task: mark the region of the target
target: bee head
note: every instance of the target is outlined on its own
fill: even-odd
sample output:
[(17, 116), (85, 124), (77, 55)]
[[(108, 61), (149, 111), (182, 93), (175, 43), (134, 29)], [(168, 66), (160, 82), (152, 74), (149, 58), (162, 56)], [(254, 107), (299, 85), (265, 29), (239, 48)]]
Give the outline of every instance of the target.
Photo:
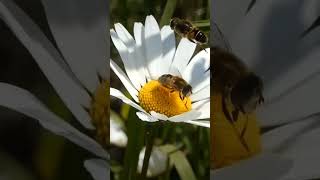
[(188, 85), (184, 87), (181, 91), (182, 95), (185, 97), (189, 97), (192, 93), (192, 89), (191, 85)]
[(232, 103), (235, 107), (237, 109), (244, 113), (249, 113), (255, 110), (258, 105), (262, 103), (263, 103), (264, 99), (262, 94), (263, 88), (263, 83), (261, 79), (259, 77), (252, 73), (251, 73), (242, 79), (232, 88), (231, 93), (231, 99)]

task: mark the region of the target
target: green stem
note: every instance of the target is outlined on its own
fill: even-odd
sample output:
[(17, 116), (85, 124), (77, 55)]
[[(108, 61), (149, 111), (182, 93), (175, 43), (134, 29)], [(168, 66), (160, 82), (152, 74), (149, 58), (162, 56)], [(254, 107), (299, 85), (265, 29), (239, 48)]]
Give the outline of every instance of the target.
[(148, 167), (149, 165), (149, 161), (151, 154), (153, 146), (153, 142), (155, 134), (155, 128), (152, 127), (156, 125), (150, 124), (148, 122), (146, 129), (146, 146), (144, 158), (143, 163), (141, 174), (141, 176), (143, 180), (146, 179)]

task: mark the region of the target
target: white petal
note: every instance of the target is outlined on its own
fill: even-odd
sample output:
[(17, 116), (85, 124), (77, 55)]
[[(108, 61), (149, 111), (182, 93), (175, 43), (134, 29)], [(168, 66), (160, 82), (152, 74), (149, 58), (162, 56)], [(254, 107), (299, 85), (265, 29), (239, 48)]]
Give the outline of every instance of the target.
[(154, 111), (151, 111), (150, 113), (154, 118), (162, 120), (167, 120), (170, 118), (166, 116), (166, 115), (158, 113)]
[(131, 71), (131, 72), (135, 79), (134, 81), (137, 81), (137, 85), (135, 85), (138, 90), (140, 89), (141, 85), (144, 85), (146, 81), (144, 66), (145, 66), (145, 62), (143, 58), (141, 50), (141, 46), (137, 46), (135, 41), (131, 35), (122, 24), (118, 23), (114, 25), (118, 36), (128, 49), (129, 55), (128, 53), (128, 58), (129, 62), (125, 62), (129, 65), (126, 68)]
[(161, 74), (168, 74), (169, 72), (170, 67), (172, 63), (174, 54), (175, 54), (175, 40), (174, 31), (168, 26), (163, 26), (161, 30), (162, 49), (162, 61), (164, 61), (160, 64), (162, 65), (161, 70), (162, 70)]
[(158, 121), (158, 119), (152, 116), (147, 113), (143, 112), (136, 112), (136, 114), (139, 118), (140, 119), (147, 122), (154, 122)]
[[(145, 47), (145, 43), (144, 34), (145, 30), (143, 24), (141, 23), (134, 23), (134, 35), (136, 43), (136, 47), (137, 55), (138, 62), (137, 63), (141, 64), (141, 67), (144, 68), (140, 70), (143, 71), (144, 71), (144, 75), (145, 75), (147, 79), (151, 79), (151, 74), (150, 76), (149, 71), (147, 67), (148, 61), (146, 58)], [(143, 73), (142, 71), (141, 73)]]
[(120, 147), (125, 147), (127, 144), (128, 138), (121, 126), (119, 125), (119, 121), (115, 120), (114, 117), (115, 119), (114, 115), (110, 114), (110, 143)]
[(196, 92), (193, 92), (193, 95), (192, 93), (190, 97), (192, 101), (192, 102), (206, 99), (210, 97), (210, 85), (209, 85), (205, 87)]
[(300, 84), (298, 84), (285, 94), (277, 99), (278, 100), (271, 103), (263, 105), (262, 107), (258, 109), (258, 115), (262, 125), (265, 126), (271, 126), (289, 122), (292, 121), (298, 120), (307, 116), (315, 113), (320, 111), (319, 98), (318, 99), (320, 89), (319, 85), (320, 79), (320, 74), (315, 74), (314, 77), (311, 77)]
[(185, 69), (182, 74), (183, 79), (187, 81), (192, 87), (195, 92), (209, 85), (210, 83), (210, 70), (208, 70), (210, 65), (210, 50), (208, 47), (205, 52), (205, 49), (200, 52), (195, 56), (192, 59)]
[(53, 113), (46, 108), (39, 100), (27, 91), (17, 87), (8, 84), (0, 83), (0, 105), (17, 111), (37, 120), (43, 127), (49, 130), (57, 135), (62, 136), (74, 143), (98, 156), (108, 159), (108, 155), (106, 151), (95, 141), (89, 137), (79, 131), (70, 125)]
[(100, 159), (89, 159), (84, 162), (84, 165), (87, 170), (91, 175), (94, 179), (95, 180), (109, 180), (110, 178), (110, 168), (109, 164), (105, 161)]
[(201, 113), (201, 115), (196, 119), (209, 119), (210, 117), (210, 99), (206, 99), (204, 100), (203, 100), (196, 102), (192, 104), (192, 108), (197, 110), (197, 111)]
[(208, 128), (210, 128), (210, 122), (208, 119), (207, 121), (203, 120), (190, 120), (192, 121), (187, 121), (184, 123), (194, 124), (192, 125), (200, 126)]
[(298, 60), (297, 64), (293, 65), (285, 72), (280, 76), (271, 82), (267, 82), (265, 86), (264, 95), (265, 97), (269, 102), (275, 100), (275, 101), (280, 97), (284, 95), (289, 91), (298, 86), (302, 83), (302, 84), (307, 80), (313, 77), (317, 74), (320, 69), (320, 63), (318, 63), (318, 59), (320, 58), (320, 48), (315, 48), (303, 57)]
[[(157, 147), (155, 145), (152, 149), (152, 150), (149, 161), (149, 165), (147, 171), (147, 177), (152, 177), (157, 176), (161, 174), (167, 170), (167, 166), (168, 156)], [(139, 173), (141, 173), (145, 154), (145, 146), (140, 152), (139, 156), (138, 165), (137, 169)]]
[(319, 123), (320, 119), (319, 115), (314, 116), (298, 122), (289, 124), (275, 129), (270, 131), (263, 135), (262, 141), (265, 149), (286, 157), (293, 159), (293, 168), (289, 172), (284, 179), (292, 180), (309, 179), (319, 178), (320, 174), (318, 166), (320, 159), (320, 147), (319, 143), (320, 133)]
[(181, 74), (186, 68), (195, 50), (196, 46), (196, 44), (191, 42), (187, 39), (186, 38), (182, 38), (180, 41), (180, 42), (175, 53), (174, 59), (172, 64), (171, 67), (170, 71), (174, 71), (179, 70), (177, 71)]
[[(140, 85), (138, 78), (135, 77), (140, 77), (138, 73), (137, 72), (134, 62), (135, 58), (135, 55), (134, 47), (129, 48), (125, 45), (116, 32), (112, 29), (110, 31), (111, 38), (120, 55), (125, 68), (125, 70), (131, 82), (134, 86), (135, 88), (139, 90), (141, 86)], [(128, 38), (122, 37), (124, 40), (125, 41), (129, 41)], [(127, 34), (123, 32), (119, 34)], [(129, 43), (127, 42), (127, 44), (131, 44)], [(120, 28), (117, 29), (120, 31), (122, 31), (118, 29)], [(133, 46), (135, 45), (130, 45)]]
[[(307, 17), (311, 19), (307, 22), (315, 21), (319, 14), (314, 14), (308, 5), (311, 1), (289, 0), (284, 0), (280, 1), (276, 0), (269, 0), (267, 1), (263, 1), (257, 2), (254, 9), (248, 14), (244, 18), (241, 22), (241, 25), (237, 28), (235, 28), (235, 34), (230, 40), (232, 47), (236, 54), (240, 56), (244, 60), (260, 74), (268, 78), (278, 76), (278, 72), (293, 64), (293, 62), (282, 62), (282, 58), (296, 52), (295, 46), (300, 43), (301, 35), (311, 24), (306, 24), (302, 21)], [(267, 23), (272, 21), (273, 26)], [(311, 7), (314, 9), (318, 9), (318, 7)], [(273, 66), (277, 63), (277, 67)], [(275, 38), (278, 41), (274, 41)], [(305, 15), (306, 12), (308, 16)]]
[(135, 46), (135, 41), (131, 35), (122, 24), (118, 23), (117, 23), (113, 26), (115, 26), (115, 29), (118, 36), (124, 44), (128, 49), (129, 51), (133, 51)]
[(121, 69), (114, 61), (110, 59), (110, 66), (113, 71), (118, 77), (121, 81), (127, 90), (130, 94), (133, 99), (137, 102), (139, 102), (138, 98), (137, 95), (138, 97), (138, 92), (134, 87), (131, 82), (125, 74)]
[(156, 79), (161, 76), (161, 71), (162, 63), (162, 47), (160, 30), (157, 22), (153, 16), (147, 16), (145, 22), (145, 48), (146, 56), (148, 63), (147, 62), (148, 69), (152, 79)]
[(179, 115), (176, 115), (169, 118), (168, 120), (174, 122), (183, 122), (191, 120), (199, 119), (199, 118), (201, 114), (199, 111), (192, 110), (187, 112), (186, 112)]
[(132, 101), (128, 98), (121, 92), (118, 90), (114, 88), (110, 88), (110, 95), (122, 100), (125, 103), (135, 108), (140, 111), (145, 112), (140, 106)]
[(52, 85), (63, 101), (77, 119), (87, 128), (93, 129), (89, 116), (83, 107), (83, 106), (88, 107), (90, 103), (90, 98), (86, 91), (76, 82), (71, 73), (58, 52), (37, 26), (32, 21), (24, 12), (11, 1), (0, 1), (0, 18), (4, 20), (9, 27), (23, 44), (29, 51)]
[(216, 170), (211, 171), (210, 175), (210, 179), (221, 180), (243, 179), (248, 180), (276, 180), (281, 178), (292, 166), (292, 161), (289, 160), (276, 155), (266, 154), (260, 154), (248, 160), (241, 161), (237, 164), (231, 166)]
[(104, 77), (105, 77), (109, 74), (106, 59), (108, 56), (109, 40), (107, 23), (108, 5), (105, 1), (96, 1), (92, 2), (86, 1), (70, 0), (67, 2), (60, 0), (55, 1), (43, 0), (42, 1), (51, 31), (59, 48), (70, 67), (75, 74), (92, 93), (98, 85), (98, 73)]
[[(211, 24), (215, 24), (212, 22), (216, 22), (219, 26), (221, 30), (228, 39), (234, 32), (235, 27), (240, 23), (242, 18), (245, 16), (248, 6), (252, 0), (240, 0), (242, 1), (234, 0), (217, 0), (213, 3), (211, 3)], [(228, 10), (228, 11), (224, 10), (227, 6)]]

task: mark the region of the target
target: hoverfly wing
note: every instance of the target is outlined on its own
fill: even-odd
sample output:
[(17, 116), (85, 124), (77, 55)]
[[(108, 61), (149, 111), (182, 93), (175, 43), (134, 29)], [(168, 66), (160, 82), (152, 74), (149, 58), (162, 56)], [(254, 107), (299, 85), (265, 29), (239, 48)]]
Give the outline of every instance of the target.
[(218, 26), (214, 21), (212, 25), (211, 24), (212, 31), (211, 29), (212, 34), (210, 34), (210, 41), (211, 47), (217, 47), (222, 48), (227, 51), (230, 52), (232, 51), (231, 47), (229, 43)]

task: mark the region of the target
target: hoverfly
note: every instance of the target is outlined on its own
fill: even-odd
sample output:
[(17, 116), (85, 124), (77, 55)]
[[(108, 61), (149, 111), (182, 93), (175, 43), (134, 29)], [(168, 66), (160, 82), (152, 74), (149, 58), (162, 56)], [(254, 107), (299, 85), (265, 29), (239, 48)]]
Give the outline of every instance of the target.
[(175, 17), (170, 20), (170, 26), (172, 30), (173, 30), (179, 35), (186, 38), (192, 42), (197, 44), (200, 45), (200, 46), (208, 43), (208, 39), (206, 35), (201, 31), (200, 31), (198, 27), (194, 26), (192, 23), (187, 20), (182, 19), (178, 18)]

